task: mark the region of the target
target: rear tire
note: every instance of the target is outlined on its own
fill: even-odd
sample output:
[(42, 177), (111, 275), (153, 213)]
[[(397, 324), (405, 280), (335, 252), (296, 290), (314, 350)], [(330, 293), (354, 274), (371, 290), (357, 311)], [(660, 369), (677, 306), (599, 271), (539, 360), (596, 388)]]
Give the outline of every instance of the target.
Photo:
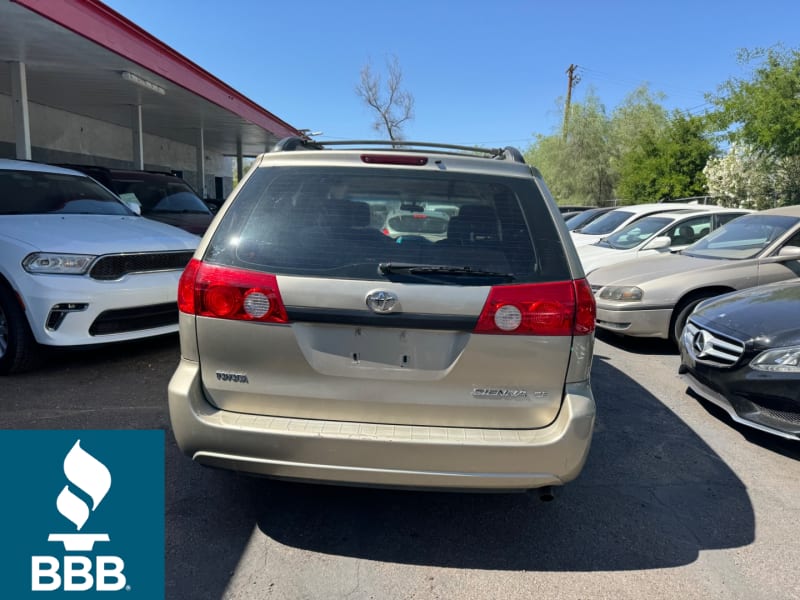
[(33, 336), (23, 310), (12, 291), (2, 283), (0, 283), (0, 375), (4, 375), (23, 372), (32, 368), (37, 362), (39, 348)]

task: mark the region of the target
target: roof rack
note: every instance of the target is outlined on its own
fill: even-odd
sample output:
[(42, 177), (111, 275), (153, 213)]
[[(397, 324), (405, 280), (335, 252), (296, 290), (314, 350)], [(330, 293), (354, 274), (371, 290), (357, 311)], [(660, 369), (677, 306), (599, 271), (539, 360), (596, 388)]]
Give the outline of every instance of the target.
[(425, 149), (457, 151), (450, 154), (470, 154), (485, 155), (495, 159), (508, 160), (521, 163), (525, 163), (524, 157), (518, 149), (510, 146), (503, 148), (487, 148), (476, 146), (470, 146), (401, 140), (389, 141), (363, 140), (341, 141), (327, 141), (323, 142), (295, 136), (281, 139), (273, 148), (272, 152), (303, 150), (321, 150), (333, 146), (380, 146), (387, 150), (414, 152), (419, 152)]

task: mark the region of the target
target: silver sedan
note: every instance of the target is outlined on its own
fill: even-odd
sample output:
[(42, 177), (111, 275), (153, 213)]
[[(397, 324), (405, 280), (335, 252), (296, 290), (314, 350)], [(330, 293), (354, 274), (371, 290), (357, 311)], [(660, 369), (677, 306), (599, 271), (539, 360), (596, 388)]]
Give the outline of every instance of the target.
[(730, 222), (696, 243), (677, 253), (642, 258), (595, 270), (588, 277), (597, 301), (597, 327), (624, 335), (678, 340), (689, 314), (700, 301), (724, 293), (757, 285), (795, 278), (800, 274), (800, 206), (788, 206), (743, 216)]

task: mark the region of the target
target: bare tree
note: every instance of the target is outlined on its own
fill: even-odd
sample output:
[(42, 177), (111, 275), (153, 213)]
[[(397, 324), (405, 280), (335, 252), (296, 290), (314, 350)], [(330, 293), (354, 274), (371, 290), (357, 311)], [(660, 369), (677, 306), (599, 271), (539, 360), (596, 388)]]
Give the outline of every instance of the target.
[(391, 141), (399, 141), (403, 139), (402, 127), (404, 123), (414, 118), (414, 98), (408, 91), (401, 89), (403, 74), (397, 57), (393, 56), (386, 61), (387, 75), (386, 87), (384, 91), (384, 83), (380, 74), (374, 73), (370, 62), (360, 70), (360, 81), (355, 90), (357, 94), (364, 102), (378, 113), (373, 124), (375, 131), (385, 131)]

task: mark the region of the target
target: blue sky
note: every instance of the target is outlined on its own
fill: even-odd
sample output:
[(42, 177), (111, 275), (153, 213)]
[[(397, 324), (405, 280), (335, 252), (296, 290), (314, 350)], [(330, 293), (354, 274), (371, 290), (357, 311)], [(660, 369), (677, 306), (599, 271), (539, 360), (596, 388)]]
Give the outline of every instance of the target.
[(108, 5), (294, 127), (323, 131), (322, 139), (374, 139), (378, 136), (371, 127), (374, 115), (354, 93), (362, 66), (369, 61), (380, 70), (389, 56), (397, 56), (403, 70), (405, 88), (415, 96), (416, 117), (405, 129), (406, 139), (466, 144), (513, 145), (526, 149), (537, 133), (552, 134), (560, 127), (569, 64), (577, 64), (581, 80), (572, 93), (577, 102), (591, 89), (610, 112), (636, 87), (647, 82), (651, 91), (665, 94), (664, 106), (698, 113), (706, 106), (704, 95), (731, 77), (749, 77), (736, 60), (737, 50), (782, 44), (788, 48), (800, 48), (800, 2), (767, 0), (759, 2), (640, 1), (546, 2), (507, 0), (503, 2), (413, 0), (373, 2), (303, 0), (298, 2), (193, 0), (105, 0)]

